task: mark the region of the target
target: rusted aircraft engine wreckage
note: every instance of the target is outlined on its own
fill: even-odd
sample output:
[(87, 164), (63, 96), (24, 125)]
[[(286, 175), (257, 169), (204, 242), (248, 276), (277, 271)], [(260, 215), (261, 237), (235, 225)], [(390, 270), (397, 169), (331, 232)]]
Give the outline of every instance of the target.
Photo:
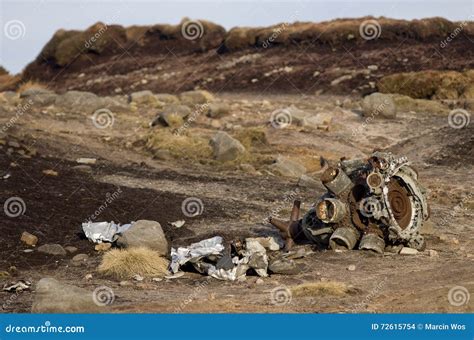
[(427, 204), (424, 188), (418, 184), (418, 174), (409, 164), (406, 157), (396, 158), (390, 153), (374, 152), (369, 159), (341, 160), (336, 166), (327, 168), (320, 178), (328, 192), (321, 196), (314, 206), (300, 219), (300, 202), (295, 200), (289, 223), (271, 217), (269, 222), (280, 229), (286, 241), (287, 250), (296, 242), (308, 240), (322, 248), (343, 249), (350, 250), (356, 248), (383, 253), (386, 245), (396, 245), (400, 244), (420, 250), (424, 249), (426, 243), (420, 233), (421, 224), (429, 218), (429, 208)]

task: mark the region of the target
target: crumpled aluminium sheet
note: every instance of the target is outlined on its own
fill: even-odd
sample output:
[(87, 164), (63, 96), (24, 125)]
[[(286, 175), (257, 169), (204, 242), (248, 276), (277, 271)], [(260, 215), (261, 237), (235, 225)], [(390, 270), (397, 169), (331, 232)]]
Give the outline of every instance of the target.
[(235, 255), (232, 259), (233, 266), (229, 269), (219, 268), (212, 263), (202, 261), (204, 258), (213, 259), (222, 258), (224, 249), (222, 237), (217, 236), (190, 245), (188, 248), (182, 247), (177, 249), (171, 248), (171, 254), (172, 260), (170, 266), (171, 271), (174, 273), (178, 272), (181, 266), (188, 262), (192, 263), (196, 270), (201, 273), (206, 274), (217, 279), (231, 281), (239, 280), (245, 277), (248, 269), (252, 268), (256, 271), (258, 275), (264, 277), (268, 276), (267, 272), (268, 264), (268, 259), (265, 248), (257, 242), (247, 242), (245, 251), (243, 251), (241, 259)]
[(82, 227), (85, 234), (87, 238), (91, 241), (95, 243), (110, 242), (115, 242), (118, 236), (130, 228), (133, 224), (133, 222), (129, 224), (120, 225), (113, 222), (90, 222), (82, 223)]
[(213, 255), (221, 255), (224, 249), (222, 236), (217, 236), (212, 238), (203, 240), (199, 242), (191, 244), (189, 247), (180, 247), (176, 250), (175, 248), (171, 248), (171, 261), (170, 268), (173, 273), (179, 272), (180, 265), (181, 266), (188, 262), (194, 263), (198, 262), (205, 257)]

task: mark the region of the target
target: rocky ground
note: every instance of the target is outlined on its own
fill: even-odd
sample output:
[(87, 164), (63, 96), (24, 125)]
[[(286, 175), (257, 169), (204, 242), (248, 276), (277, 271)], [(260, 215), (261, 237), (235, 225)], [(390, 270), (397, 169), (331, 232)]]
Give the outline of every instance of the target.
[[(58, 95), (52, 91), (32, 87), (19, 93), (3, 92), (0, 96), (2, 203), (15, 196), (18, 210), (5, 210), (0, 226), (1, 249), (0, 266), (2, 285), (24, 279), (32, 282), (31, 288), (20, 292), (0, 292), (4, 312), (30, 312), (34, 301), (41, 305), (35, 286), (41, 278), (52, 277), (64, 284), (75, 285), (77, 294), (51, 286), (57, 297), (64, 293), (70, 300), (104, 285), (113, 290), (115, 300), (105, 308), (113, 312), (469, 312), (474, 311), (472, 298), (457, 306), (448, 301), (449, 289), (459, 286), (471, 293), (474, 289), (473, 272), (474, 241), (473, 230), (473, 125), (468, 122), (449, 123), (448, 113), (462, 105), (458, 102), (415, 99), (400, 95), (388, 95), (382, 98), (394, 103), (373, 116), (369, 101), (357, 96), (223, 92), (215, 95), (199, 91), (171, 95), (143, 92), (101, 98), (91, 93), (70, 91)], [(98, 221), (126, 222), (151, 219), (160, 223), (171, 246), (180, 246), (219, 234), (227, 240), (252, 236), (280, 236), (264, 219), (271, 214), (287, 218), (293, 198), (300, 197), (306, 211), (325, 190), (318, 182), (321, 171), (320, 156), (333, 162), (342, 157), (354, 158), (368, 156), (375, 148), (407, 156), (418, 170), (421, 183), (428, 189), (432, 216), (423, 229), (428, 249), (413, 255), (402, 255), (388, 251), (382, 255), (359, 251), (339, 252), (313, 249), (307, 245), (298, 246), (304, 256), (295, 260), (303, 268), (295, 275), (273, 274), (263, 279), (251, 275), (243, 282), (225, 282), (190, 272), (179, 278), (156, 280), (113, 279), (96, 271), (105, 252), (96, 250), (81, 232), (81, 223), (96, 213)], [(183, 215), (182, 202), (191, 197), (201, 199), (203, 208), (202, 214), (191, 218)], [(35, 247), (29, 246), (20, 238), (25, 231), (39, 238)], [(283, 289), (285, 299), (275, 301), (275, 289)], [(178, 229), (168, 223), (185, 219), (185, 225)], [(469, 118), (469, 112), (461, 110), (461, 117)], [(95, 158), (86, 164), (78, 158)], [(304, 284), (319, 288), (301, 289)]]

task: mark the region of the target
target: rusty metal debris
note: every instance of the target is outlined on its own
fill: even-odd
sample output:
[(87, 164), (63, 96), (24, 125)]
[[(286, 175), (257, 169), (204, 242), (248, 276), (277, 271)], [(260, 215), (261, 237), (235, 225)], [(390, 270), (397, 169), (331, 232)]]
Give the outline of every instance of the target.
[(327, 191), (300, 220), (300, 202), (295, 200), (289, 223), (271, 217), (269, 222), (280, 230), (286, 242), (286, 248), (290, 249), (294, 243), (302, 239), (316, 244), (322, 248), (327, 248), (348, 250), (356, 248), (382, 253), (387, 244), (392, 245), (400, 244), (420, 250), (424, 249), (425, 242), (419, 231), (423, 222), (429, 218), (429, 211), (425, 190), (418, 182), (418, 174), (405, 157), (398, 158), (390, 153), (382, 152), (374, 152), (369, 159), (341, 160), (336, 166), (328, 167), (322, 175), (321, 180)]

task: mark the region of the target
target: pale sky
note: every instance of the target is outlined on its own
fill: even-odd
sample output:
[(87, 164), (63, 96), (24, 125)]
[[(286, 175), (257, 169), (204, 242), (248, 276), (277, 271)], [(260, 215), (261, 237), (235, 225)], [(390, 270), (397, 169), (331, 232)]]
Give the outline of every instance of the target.
[(51, 38), (55, 31), (61, 28), (82, 30), (99, 21), (109, 24), (119, 24), (125, 26), (163, 23), (178, 24), (183, 17), (210, 20), (229, 29), (235, 26), (266, 26), (283, 22), (302, 21), (322, 21), (338, 18), (350, 17), (354, 18), (369, 15), (405, 19), (417, 19), (438, 16), (457, 21), (472, 20), (474, 16), (474, 0), (416, 0), (342, 1), (338, 0), (332, 1), (313, 0), (277, 1), (260, 0), (234, 1), (221, 0), (207, 1), (165, 1), (103, 0), (99, 1), (33, 0), (0, 0), (0, 64), (13, 73), (19, 72), (36, 57), (47, 41)]

